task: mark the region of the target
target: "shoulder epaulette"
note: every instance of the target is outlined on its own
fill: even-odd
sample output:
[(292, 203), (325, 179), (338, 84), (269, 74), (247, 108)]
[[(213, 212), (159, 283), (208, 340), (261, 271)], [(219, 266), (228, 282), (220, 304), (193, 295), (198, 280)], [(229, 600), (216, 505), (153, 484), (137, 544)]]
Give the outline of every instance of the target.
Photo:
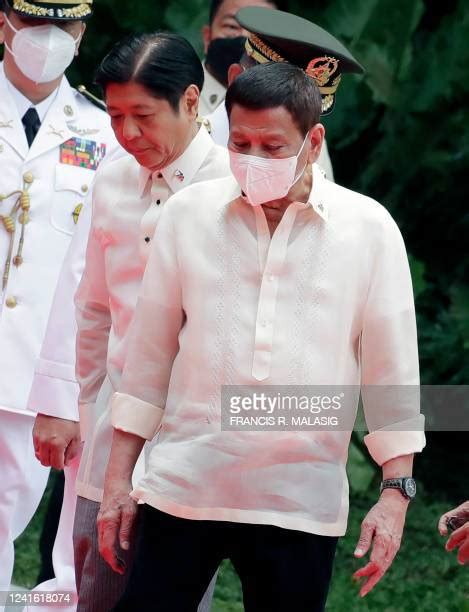
[(106, 106), (105, 102), (97, 97), (87, 90), (87, 88), (83, 85), (79, 85), (77, 88), (78, 92), (82, 94), (85, 97), (91, 102), (97, 106), (102, 110), (106, 111)]

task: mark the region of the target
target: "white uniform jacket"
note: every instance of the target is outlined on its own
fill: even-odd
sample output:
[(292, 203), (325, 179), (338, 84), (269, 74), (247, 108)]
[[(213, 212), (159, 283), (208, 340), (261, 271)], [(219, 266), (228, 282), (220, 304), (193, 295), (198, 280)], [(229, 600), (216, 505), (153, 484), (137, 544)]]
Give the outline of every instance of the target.
[(205, 117), (216, 110), (216, 108), (224, 102), (226, 92), (226, 88), (210, 74), (204, 64), (204, 85), (200, 95), (199, 108), (199, 115)]
[[(5, 288), (0, 284), (1, 297), (0, 306), (0, 410), (27, 413), (27, 402), (36, 363), (41, 347), (59, 273), (82, 206), (92, 187), (96, 169), (101, 159), (118, 146), (107, 115), (71, 88), (65, 76), (30, 148), (28, 146), (22, 121), (12, 97), (2, 64), (0, 65), (0, 216), (0, 273), (4, 275), (7, 260), (12, 260)], [(26, 189), (30, 199), (29, 221), (24, 226), (24, 243), (21, 253), (22, 226), (19, 222), (21, 210), (17, 214), (14, 237), (8, 231), (3, 219), (9, 216), (18, 198), (19, 193), (5, 196)]]

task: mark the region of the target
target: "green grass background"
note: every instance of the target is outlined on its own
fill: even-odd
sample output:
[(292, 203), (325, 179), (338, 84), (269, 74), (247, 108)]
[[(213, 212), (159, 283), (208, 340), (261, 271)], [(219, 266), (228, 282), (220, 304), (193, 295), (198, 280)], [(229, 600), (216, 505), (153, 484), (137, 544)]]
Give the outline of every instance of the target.
[[(429, 491), (420, 491), (418, 497), (409, 507), (403, 543), (396, 559), (388, 573), (366, 598), (361, 599), (358, 594), (358, 586), (351, 581), (352, 573), (364, 563), (354, 559), (353, 553), (360, 529), (360, 524), (367, 512), (376, 501), (375, 483), (376, 477), (375, 473), (358, 451), (352, 448), (349, 463), (351, 490), (349, 525), (347, 535), (340, 540), (336, 556), (334, 573), (327, 608), (331, 612), (469, 612), (469, 567), (462, 567), (458, 564), (454, 553), (450, 554), (444, 550), (444, 539), (437, 533), (437, 522), (440, 515), (452, 506), (446, 502), (433, 499)], [(47, 491), (40, 507), (29, 527), (16, 543), (15, 584), (29, 587), (33, 587), (39, 568), (38, 542), (48, 496)], [(225, 561), (220, 570), (212, 612), (243, 612), (242, 597), (239, 581), (230, 563)]]

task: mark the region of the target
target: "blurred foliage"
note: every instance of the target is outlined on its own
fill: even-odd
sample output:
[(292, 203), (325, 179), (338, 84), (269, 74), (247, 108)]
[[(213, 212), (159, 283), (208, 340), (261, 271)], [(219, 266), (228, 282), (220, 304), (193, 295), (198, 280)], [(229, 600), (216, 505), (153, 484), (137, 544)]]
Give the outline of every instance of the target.
[(467, 239), (468, 219), (465, 188), (469, 151), (469, 130), (465, 101), (469, 87), (466, 76), (469, 57), (469, 14), (467, 3), (451, 1), (443, 3), (419, 0), (344, 0), (325, 4), (320, 23), (342, 39), (366, 68), (368, 73), (364, 78), (344, 77), (336, 109), (327, 126), (337, 181), (372, 196), (387, 206), (399, 224), (410, 252), (417, 308), (420, 342), (422, 382), (426, 384), (461, 384), (468, 380), (469, 366), (467, 355), (469, 341), (467, 271)]

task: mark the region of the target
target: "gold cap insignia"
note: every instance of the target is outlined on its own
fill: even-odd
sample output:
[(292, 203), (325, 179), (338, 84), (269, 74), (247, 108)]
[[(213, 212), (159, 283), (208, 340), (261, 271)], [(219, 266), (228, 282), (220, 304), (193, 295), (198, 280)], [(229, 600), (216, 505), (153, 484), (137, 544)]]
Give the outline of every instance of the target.
[[(322, 97), (322, 114), (327, 113), (332, 109), (335, 100), (334, 96), (338, 88), (342, 76), (339, 72), (331, 83), (331, 78), (338, 72), (339, 66), (339, 60), (333, 57), (327, 56), (321, 56), (311, 60), (304, 71), (315, 83), (318, 87)], [(247, 55), (259, 64), (263, 64), (269, 62), (286, 62), (285, 58), (275, 51), (260, 38), (253, 33), (246, 41), (245, 46)]]
[(316, 83), (320, 87), (326, 86), (332, 76), (338, 69), (339, 61), (331, 57), (325, 56), (323, 57), (315, 58), (310, 61), (305, 71)]

